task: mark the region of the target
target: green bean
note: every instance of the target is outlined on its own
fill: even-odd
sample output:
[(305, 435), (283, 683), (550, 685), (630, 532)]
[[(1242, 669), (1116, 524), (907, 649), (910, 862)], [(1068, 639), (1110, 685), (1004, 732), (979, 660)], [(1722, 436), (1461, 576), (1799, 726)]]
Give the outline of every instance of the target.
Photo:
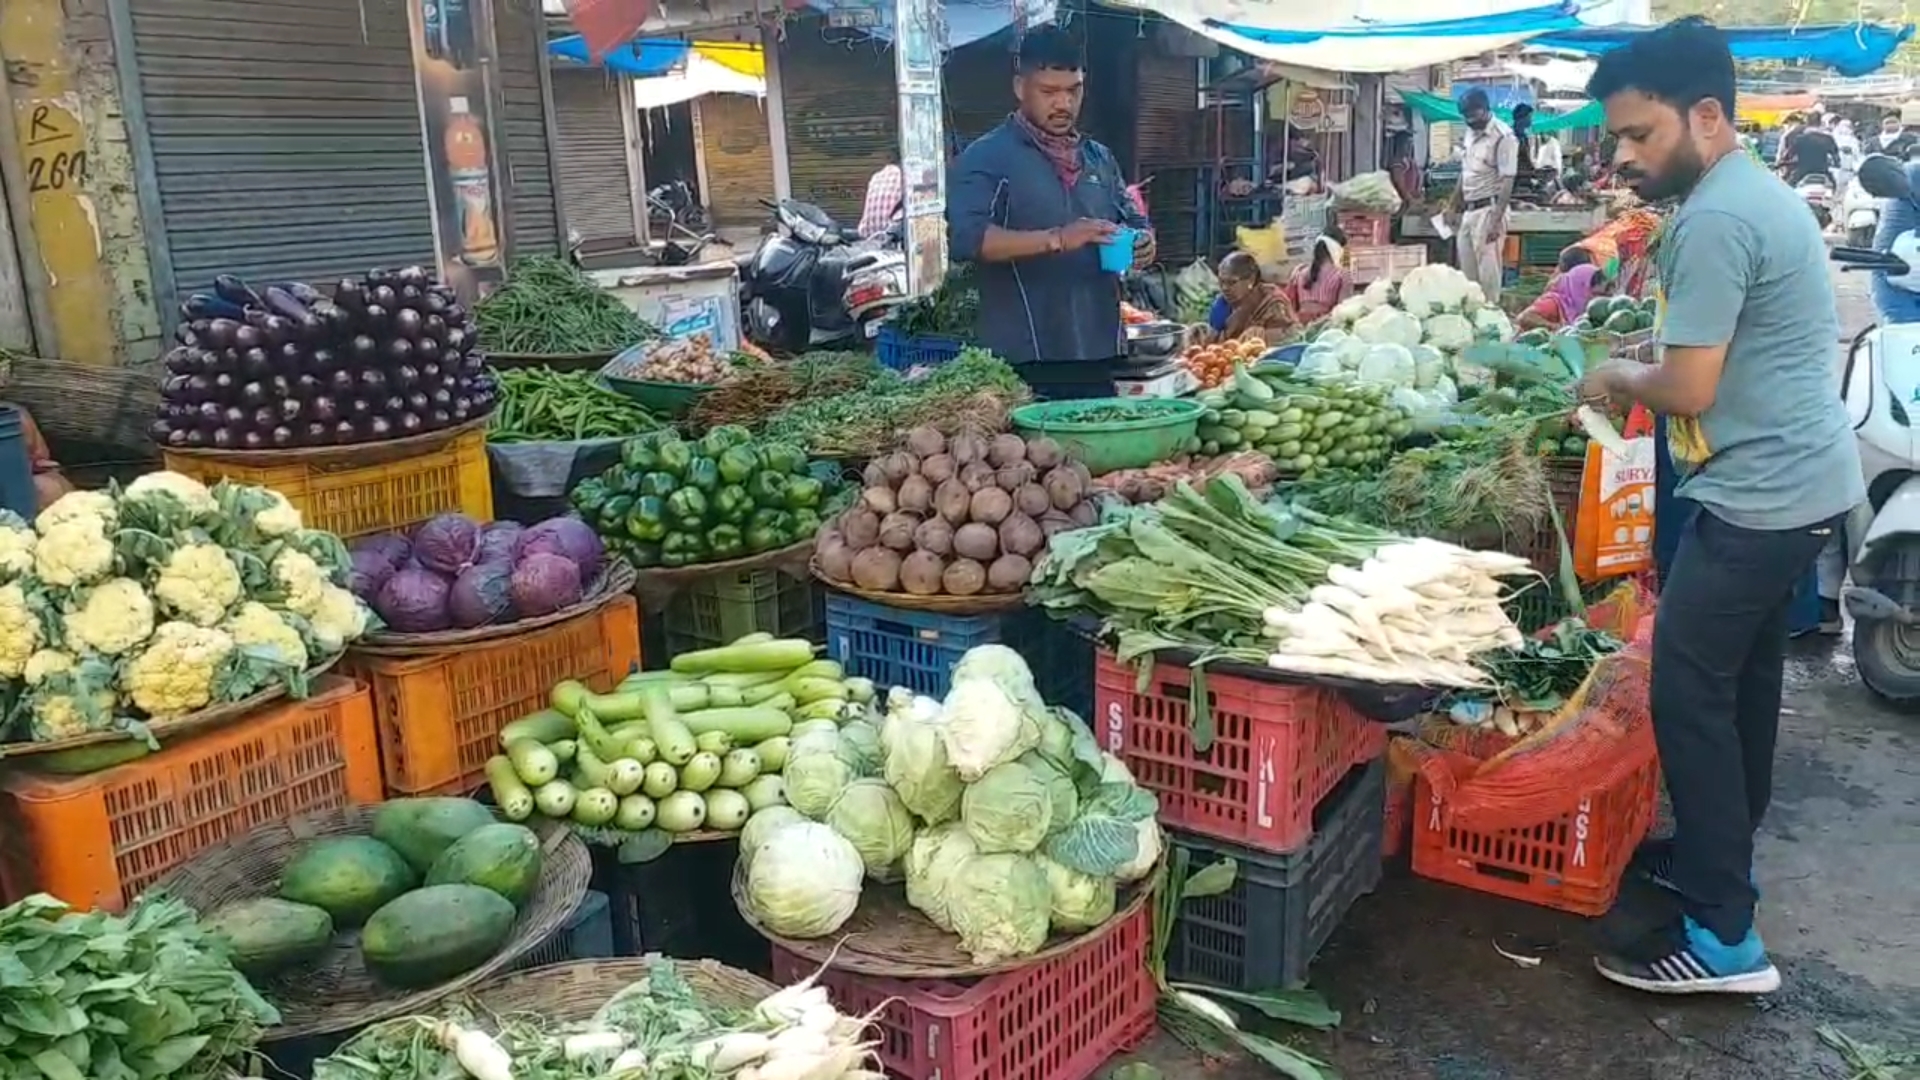
[(490, 419), (488, 440), (498, 443), (566, 441), (624, 437), (658, 429), (664, 423), (635, 402), (601, 384), (595, 372), (558, 372), (544, 366), (493, 371), (501, 390), (501, 401)]
[(473, 308), (483, 347), (493, 352), (544, 356), (616, 352), (639, 342), (659, 337), (657, 330), (572, 265), (551, 256), (529, 256), (515, 262), (507, 284), (480, 301)]

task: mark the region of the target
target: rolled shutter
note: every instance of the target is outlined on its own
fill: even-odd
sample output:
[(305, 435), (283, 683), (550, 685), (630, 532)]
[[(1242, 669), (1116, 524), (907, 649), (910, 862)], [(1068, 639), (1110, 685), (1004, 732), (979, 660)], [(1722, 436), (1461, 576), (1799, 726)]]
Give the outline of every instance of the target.
[(627, 128), (621, 113), (623, 106), (618, 84), (601, 69), (556, 68), (551, 72), (559, 154), (556, 162), (567, 226), (578, 231), (587, 243), (614, 241), (637, 242), (627, 140)]
[(1193, 58), (1167, 55), (1155, 49), (1143, 48), (1137, 51), (1138, 116), (1135, 135), (1136, 157), (1135, 176), (1154, 179), (1145, 192), (1156, 234), (1161, 262), (1171, 265), (1194, 258), (1199, 219), (1193, 176), (1203, 163), (1201, 131), (1211, 120), (1198, 111), (1198, 66)]
[(505, 115), (495, 125), (504, 127), (505, 162), (511, 199), (511, 223), (514, 255), (553, 254), (561, 249), (553, 177), (554, 172), (547, 126), (547, 111), (542, 89), (541, 67), (546, 61), (546, 30), (540, 5), (516, 2), (492, 4)]
[(782, 81), (785, 97), (789, 173), (793, 198), (815, 203), (844, 225), (854, 226), (861, 213), (867, 183), (873, 173), (894, 160), (899, 142), (894, 62), (891, 50), (856, 35), (850, 45), (824, 39), (817, 18), (795, 22), (781, 45)]
[(768, 216), (759, 201), (774, 196), (773, 163), (767, 116), (759, 99), (741, 94), (708, 94), (696, 103), (696, 122), (704, 156), (708, 204), (716, 225), (732, 227), (753, 226)]

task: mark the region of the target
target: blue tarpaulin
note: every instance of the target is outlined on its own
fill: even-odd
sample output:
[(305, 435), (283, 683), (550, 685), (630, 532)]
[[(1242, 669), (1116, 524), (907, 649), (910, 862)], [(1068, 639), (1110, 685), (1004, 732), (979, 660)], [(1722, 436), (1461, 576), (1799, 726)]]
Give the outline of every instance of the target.
[[(688, 41), (671, 39), (637, 39), (610, 51), (604, 59), (604, 66), (611, 70), (641, 78), (667, 74), (684, 61), (691, 45)], [(552, 39), (549, 44), (550, 54), (592, 66), (585, 42), (579, 34)]]
[(1331, 40), (1387, 37), (1426, 38), (1534, 35), (1579, 28), (1578, 4), (1564, 2), (1500, 13), (1424, 22), (1396, 23), (1357, 20), (1351, 24), (1307, 29), (1277, 29), (1207, 19), (1207, 25), (1222, 29), (1249, 40), (1271, 45), (1302, 45)]
[[(1736, 61), (1773, 61), (1810, 63), (1825, 66), (1846, 77), (1864, 76), (1884, 67), (1893, 52), (1914, 33), (1914, 25), (1887, 26), (1869, 23), (1806, 25), (1795, 27), (1723, 27)], [(1649, 28), (1619, 26), (1582, 28), (1547, 33), (1528, 42), (1530, 46), (1597, 55), (1624, 44)]]

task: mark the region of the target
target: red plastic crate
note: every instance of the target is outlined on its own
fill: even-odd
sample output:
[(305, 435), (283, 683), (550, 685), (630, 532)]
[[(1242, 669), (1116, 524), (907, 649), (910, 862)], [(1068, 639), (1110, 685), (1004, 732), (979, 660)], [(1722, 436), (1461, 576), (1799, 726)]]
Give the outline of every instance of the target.
[(1384, 753), (1387, 729), (1362, 718), (1337, 695), (1314, 686), (1274, 683), (1210, 672), (1205, 680), (1216, 737), (1205, 754), (1194, 751), (1189, 723), (1192, 670), (1180, 664), (1155, 664), (1146, 692), (1136, 692), (1137, 672), (1104, 650), (1096, 653), (1095, 716), (1102, 745), (1123, 759), (1138, 781), (1159, 797), (1161, 821), (1171, 827), (1273, 853), (1290, 853), (1309, 842), (1315, 808), (1352, 768)]
[(1411, 784), (1390, 785), (1386, 788), (1381, 852), (1383, 860), (1391, 859), (1403, 853), (1408, 847), (1414, 793)]
[[(1151, 928), (1150, 905), (1144, 905), (1069, 952), (1015, 971), (963, 982), (931, 980), (901, 981), (828, 970), (819, 979), (841, 1012), (863, 1015), (879, 1008), (880, 1058), (887, 1072), (904, 1080), (1090, 1080), (1110, 1058), (1143, 1041), (1154, 1030), (1157, 991), (1148, 969)], [(814, 964), (775, 945), (772, 951), (774, 982), (787, 985), (813, 974)]]
[(1623, 744), (1621, 751), (1639, 759), (1612, 785), (1570, 776), (1569, 784), (1583, 787), (1575, 810), (1537, 825), (1484, 832), (1463, 828), (1448, 819), (1444, 796), (1437, 795), (1424, 773), (1415, 775), (1412, 869), (1421, 876), (1512, 899), (1588, 916), (1601, 916), (1612, 906), (1628, 861), (1653, 824), (1661, 784), (1658, 759), (1650, 736)]
[(1338, 226), (1346, 236), (1348, 247), (1376, 247), (1390, 245), (1392, 217), (1385, 214), (1366, 211), (1340, 211), (1336, 218)]

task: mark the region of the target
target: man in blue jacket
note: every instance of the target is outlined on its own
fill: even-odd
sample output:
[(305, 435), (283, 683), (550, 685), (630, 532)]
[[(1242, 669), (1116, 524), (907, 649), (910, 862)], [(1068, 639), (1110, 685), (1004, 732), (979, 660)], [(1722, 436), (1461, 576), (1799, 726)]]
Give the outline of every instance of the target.
[(1152, 262), (1156, 250), (1149, 223), (1127, 188), (1116, 159), (1106, 147), (1080, 134), (1076, 127), (1084, 95), (1084, 60), (1080, 45), (1060, 28), (1048, 26), (1029, 31), (1017, 46), (1014, 85), (1019, 110), (968, 147), (954, 166), (948, 193), (949, 245), (953, 259), (974, 263), (980, 298), (979, 342), (1017, 367), (1039, 397), (1057, 400), (1112, 396), (1113, 363), (1125, 351), (1119, 276), (1101, 271), (1098, 246), (1123, 226), (1134, 228), (1135, 265)]

